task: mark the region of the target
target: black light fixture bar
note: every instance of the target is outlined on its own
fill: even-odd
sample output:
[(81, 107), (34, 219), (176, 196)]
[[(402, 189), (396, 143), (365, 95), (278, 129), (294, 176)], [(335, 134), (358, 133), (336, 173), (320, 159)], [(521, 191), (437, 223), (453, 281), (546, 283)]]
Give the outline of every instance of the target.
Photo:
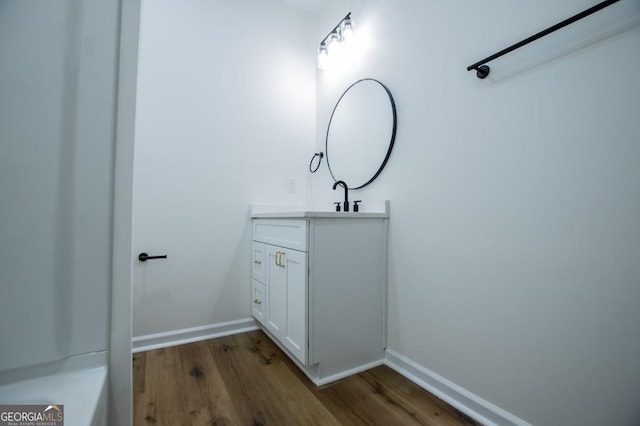
[(326, 40), (342, 25), (342, 23), (351, 17), (351, 12), (349, 12), (345, 17), (341, 19), (335, 27), (324, 37), (320, 43), (320, 45), (324, 45), (326, 44)]
[(491, 61), (547, 35), (586, 17), (621, 0), (606, 0), (563, 21), (508, 47), (490, 56), (467, 67), (467, 71), (476, 70), (476, 74), (478, 78), (483, 79), (487, 77), (490, 71), (490, 67), (485, 64)]

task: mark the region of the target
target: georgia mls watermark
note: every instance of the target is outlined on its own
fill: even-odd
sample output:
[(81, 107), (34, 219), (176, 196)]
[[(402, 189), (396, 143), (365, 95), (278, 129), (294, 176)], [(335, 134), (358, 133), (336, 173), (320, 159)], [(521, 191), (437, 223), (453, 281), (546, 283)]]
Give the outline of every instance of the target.
[(64, 405), (20, 405), (0, 404), (0, 426), (64, 426)]

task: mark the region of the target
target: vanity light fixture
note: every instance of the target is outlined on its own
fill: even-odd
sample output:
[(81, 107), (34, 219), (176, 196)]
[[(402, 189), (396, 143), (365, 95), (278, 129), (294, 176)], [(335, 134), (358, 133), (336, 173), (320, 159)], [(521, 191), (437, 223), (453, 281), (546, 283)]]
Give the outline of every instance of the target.
[(340, 36), (339, 36), (338, 32), (334, 31), (329, 35), (328, 48), (328, 53), (332, 53), (335, 54), (335, 53), (339, 48), (342, 41)]
[(319, 48), (317, 61), (317, 65), (320, 70), (324, 70), (327, 69), (328, 65), (328, 52), (326, 44), (322, 41)]
[(336, 51), (340, 49), (341, 45), (350, 41), (353, 39), (355, 32), (355, 24), (351, 17), (351, 12), (349, 12), (321, 41), (318, 51), (317, 65), (319, 69), (323, 70), (327, 68), (329, 63), (329, 56), (336, 56)]
[(355, 30), (353, 22), (350, 17), (350, 15), (347, 15), (349, 16), (345, 18), (343, 23), (341, 32), (342, 38), (344, 42), (348, 42), (353, 39)]

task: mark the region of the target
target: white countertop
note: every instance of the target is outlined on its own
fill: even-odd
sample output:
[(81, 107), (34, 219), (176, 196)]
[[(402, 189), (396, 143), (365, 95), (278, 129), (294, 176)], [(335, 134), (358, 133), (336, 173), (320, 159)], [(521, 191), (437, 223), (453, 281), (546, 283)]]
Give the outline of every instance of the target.
[(251, 218), (389, 218), (390, 202), (385, 200), (377, 210), (369, 210), (357, 212), (347, 212), (325, 211), (311, 210), (303, 207), (289, 206), (281, 206), (252, 204), (250, 214)]

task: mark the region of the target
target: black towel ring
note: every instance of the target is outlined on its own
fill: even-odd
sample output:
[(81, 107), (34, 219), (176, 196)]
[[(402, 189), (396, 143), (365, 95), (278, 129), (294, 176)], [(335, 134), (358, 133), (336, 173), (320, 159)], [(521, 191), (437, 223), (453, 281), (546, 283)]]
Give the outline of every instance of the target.
[[(318, 152), (320, 153), (315, 153), (311, 160), (309, 164), (309, 169), (311, 173), (315, 173), (319, 168), (321, 164), (324, 153), (322, 152)], [(316, 167), (314, 169), (313, 165), (314, 161), (317, 157), (318, 158)]]

